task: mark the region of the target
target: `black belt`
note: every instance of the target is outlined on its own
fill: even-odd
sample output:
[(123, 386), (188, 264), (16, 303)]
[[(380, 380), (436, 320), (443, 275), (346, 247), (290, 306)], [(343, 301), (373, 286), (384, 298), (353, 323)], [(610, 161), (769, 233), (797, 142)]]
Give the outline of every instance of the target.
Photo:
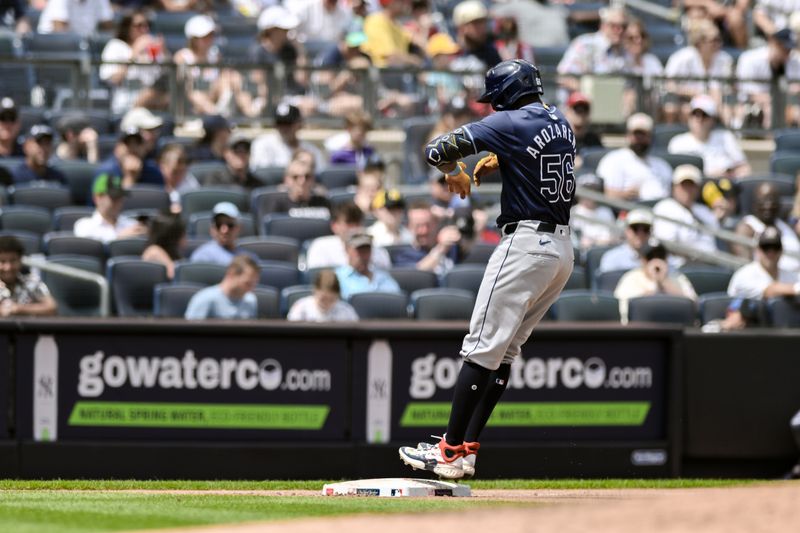
[[(541, 232), (554, 234), (557, 228), (557, 224), (549, 222), (539, 222), (536, 231)], [(503, 230), (503, 235), (508, 235), (514, 233), (518, 227), (518, 223), (510, 223), (506, 225)]]

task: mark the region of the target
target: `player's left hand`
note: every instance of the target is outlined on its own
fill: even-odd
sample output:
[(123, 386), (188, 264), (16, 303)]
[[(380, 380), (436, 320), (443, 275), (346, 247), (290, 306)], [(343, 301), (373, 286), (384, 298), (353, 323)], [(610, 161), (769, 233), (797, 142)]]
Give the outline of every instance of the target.
[(496, 171), (499, 167), (499, 163), (496, 154), (490, 152), (490, 155), (486, 156), (479, 160), (474, 169), (473, 174), (473, 178), (476, 186), (480, 186), (482, 176), (490, 174)]
[(445, 174), (445, 178), (448, 185), (449, 191), (458, 194), (462, 199), (470, 195), (471, 187), (471, 179), (465, 171), (466, 165), (462, 162), (457, 162), (459, 173), (456, 175)]

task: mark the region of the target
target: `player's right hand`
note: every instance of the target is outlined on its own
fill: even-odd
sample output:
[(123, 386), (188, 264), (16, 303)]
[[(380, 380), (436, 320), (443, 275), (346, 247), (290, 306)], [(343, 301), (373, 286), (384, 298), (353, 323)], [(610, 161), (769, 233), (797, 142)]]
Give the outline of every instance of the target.
[(471, 188), (471, 179), (465, 171), (466, 165), (462, 162), (457, 162), (459, 173), (456, 175), (445, 174), (445, 179), (448, 185), (449, 191), (458, 194), (462, 200), (463, 199), (470, 194)]
[(499, 167), (499, 163), (497, 157), (494, 153), (490, 153), (490, 155), (486, 156), (479, 160), (474, 169), (473, 174), (473, 178), (476, 186), (480, 186), (482, 176), (490, 174), (496, 171)]

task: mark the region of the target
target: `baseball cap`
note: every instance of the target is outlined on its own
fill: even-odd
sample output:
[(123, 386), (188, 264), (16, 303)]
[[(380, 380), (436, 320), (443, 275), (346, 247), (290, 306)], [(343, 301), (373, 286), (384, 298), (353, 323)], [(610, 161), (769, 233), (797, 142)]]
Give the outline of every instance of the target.
[(629, 117), (626, 123), (626, 128), (628, 132), (631, 132), (639, 130), (646, 131), (652, 131), (653, 127), (653, 119), (648, 115), (644, 113), (635, 113)]
[(575, 91), (570, 95), (566, 102), (566, 105), (571, 108), (573, 108), (579, 105), (584, 105), (591, 108), (591, 102), (588, 96), (583, 93)]
[(634, 209), (629, 212), (626, 217), (625, 220), (627, 226), (630, 226), (638, 224), (648, 225), (652, 226), (653, 220), (651, 213), (646, 210), (640, 209)]
[(796, 40), (794, 34), (790, 28), (784, 28), (773, 33), (770, 37), (774, 40), (780, 43), (785, 48), (790, 50), (796, 46)]
[(712, 96), (704, 94), (699, 94), (691, 99), (690, 106), (691, 111), (699, 110), (711, 117), (717, 117), (717, 105)]
[(436, 33), (428, 39), (426, 47), (426, 56), (431, 57), (442, 54), (449, 55), (458, 53), (460, 49), (454, 40), (446, 33)]
[(73, 113), (68, 113), (60, 117), (57, 122), (56, 128), (62, 137), (69, 131), (80, 131), (90, 126), (89, 120), (87, 118), (82, 112), (75, 112)]
[(604, 183), (603, 179), (599, 177), (592, 173), (587, 173), (581, 175), (576, 178), (576, 184), (581, 187), (603, 192), (604, 188)]
[(261, 31), (272, 28), (278, 28), (286, 30), (291, 30), (296, 28), (299, 24), (299, 20), (292, 12), (281, 6), (272, 6), (262, 11), (259, 17), (257, 23), (258, 30)]
[(712, 207), (720, 200), (723, 198), (727, 198), (736, 197), (738, 191), (736, 186), (732, 181), (727, 178), (721, 178), (718, 182), (709, 181), (704, 184), (702, 190), (701, 195), (704, 202), (707, 206)]
[(124, 115), (120, 124), (121, 129), (132, 128), (137, 128), (141, 130), (148, 130), (157, 128), (163, 126), (163, 119), (154, 114), (146, 108), (140, 107), (136, 107), (131, 109)]
[(0, 101), (0, 117), (9, 118), (16, 121), (18, 117), (18, 112), (17, 107), (13, 99), (9, 97), (3, 97)]
[(121, 141), (125, 141), (132, 137), (138, 137), (140, 141), (142, 138), (141, 132), (139, 128), (134, 126), (129, 126), (125, 128), (121, 128), (119, 139)]
[(758, 244), (759, 248), (774, 246), (782, 248), (782, 243), (780, 230), (779, 230), (774, 226), (767, 226), (759, 236)]
[(388, 209), (403, 209), (407, 206), (405, 200), (399, 190), (395, 189), (389, 189), (378, 194), (373, 202), (373, 207), (376, 208), (384, 207)]
[(210, 115), (203, 117), (202, 122), (204, 133), (206, 137), (215, 132), (226, 129), (232, 129), (232, 124), (224, 117), (220, 115)]
[(367, 39), (366, 34), (362, 31), (353, 31), (346, 34), (345, 41), (346, 45), (351, 48), (355, 48), (361, 46)]
[(374, 169), (385, 170), (385, 163), (381, 155), (376, 152), (373, 152), (367, 156), (364, 162), (364, 170)]
[(676, 167), (673, 172), (672, 183), (676, 185), (686, 181), (691, 181), (699, 186), (702, 181), (702, 176), (700, 171), (696, 166), (689, 164), (683, 164)]
[(188, 19), (184, 27), (184, 31), (185, 35), (188, 39), (193, 38), (201, 38), (210, 34), (216, 30), (216, 24), (212, 18), (206, 15), (199, 14), (201, 15), (195, 15)]
[(246, 144), (249, 150), (252, 142), (250, 138), (240, 132), (234, 132), (230, 137), (228, 141), (228, 147), (232, 148), (240, 144)]
[(275, 118), (276, 124), (293, 124), (302, 119), (300, 111), (296, 106), (283, 102), (276, 107), (275, 114)]
[(488, 18), (488, 10), (482, 2), (478, 0), (466, 0), (456, 5), (453, 11), (453, 21), (456, 27), (478, 20)]
[(368, 234), (360, 231), (356, 231), (348, 235), (346, 242), (347, 246), (355, 248), (359, 248), (365, 246), (372, 246), (372, 237)]
[(667, 259), (667, 251), (664, 245), (658, 239), (650, 238), (639, 250), (640, 256), (648, 260), (657, 259)]
[(212, 213), (214, 217), (221, 215), (227, 216), (234, 219), (238, 220), (240, 216), (240, 212), (236, 205), (231, 202), (218, 202), (213, 208)]
[(55, 135), (54, 130), (49, 126), (45, 124), (34, 124), (30, 129), (28, 133), (25, 138), (38, 140), (44, 137), (49, 137), (52, 139)]
[(109, 174), (110, 173), (102, 173), (95, 178), (92, 189), (93, 195), (101, 195), (106, 194), (112, 198), (120, 198), (129, 194), (124, 188), (123, 189), (121, 176)]

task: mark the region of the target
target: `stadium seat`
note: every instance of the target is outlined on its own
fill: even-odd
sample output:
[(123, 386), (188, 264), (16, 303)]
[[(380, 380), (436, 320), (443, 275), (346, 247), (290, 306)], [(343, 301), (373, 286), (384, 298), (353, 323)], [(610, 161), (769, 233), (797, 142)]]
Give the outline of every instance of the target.
[(605, 155), (612, 150), (609, 148), (594, 148), (581, 151), (582, 165), (581, 170), (584, 171), (595, 172), (600, 161)]
[(184, 317), (189, 302), (194, 295), (205, 287), (201, 284), (191, 283), (159, 283), (154, 290), (154, 316), (159, 317), (173, 317), (180, 318)]
[(276, 288), (280, 290), (286, 287), (297, 285), (301, 283), (301, 274), (295, 263), (280, 261), (264, 260), (266, 261), (259, 261), (259, 266), (261, 267), (260, 280), (259, 284)]
[(355, 196), (356, 189), (353, 185), (348, 187), (329, 190), (327, 196), (330, 202), (332, 209), (339, 205), (348, 202), (352, 202)]
[(655, 322), (681, 324), (689, 327), (694, 324), (696, 315), (695, 302), (688, 298), (664, 294), (646, 296), (628, 300), (628, 316), (629, 322)]
[(599, 273), (595, 275), (593, 282), (592, 289), (599, 291), (614, 292), (615, 288), (622, 277), (628, 270), (616, 270)]
[(419, 270), (414, 267), (393, 267), (388, 271), (392, 278), (397, 282), (400, 287), (406, 294), (410, 294), (418, 290), (434, 288), (438, 286), (438, 277), (435, 273), (427, 271)]
[(794, 151), (796, 152), (800, 150), (800, 130), (794, 128), (789, 129), (778, 130), (773, 133), (775, 144), (775, 152), (790, 151)]
[(87, 256), (95, 258), (103, 264), (106, 259), (106, 249), (104, 244), (100, 241), (93, 239), (75, 236), (72, 232), (49, 232), (43, 236), (43, 250), (48, 256), (55, 255), (73, 254), (83, 256)]
[(654, 150), (652, 155), (664, 159), (674, 170), (678, 165), (689, 164), (695, 166), (702, 172), (704, 168), (704, 163), (702, 157), (686, 154), (669, 153), (664, 150), (660, 151)]
[(135, 185), (129, 189), (123, 201), (123, 209), (127, 211), (140, 210), (147, 210), (168, 211), (171, 205), (169, 194), (163, 187), (152, 185)]
[(654, 150), (666, 151), (672, 138), (680, 134), (688, 132), (688, 127), (684, 124), (655, 124), (653, 131), (653, 142), (652, 146)]
[[(42, 279), (47, 286), (51, 294), (58, 304), (58, 316), (101, 316), (100, 299), (100, 289), (98, 285), (89, 281), (77, 279), (54, 272), (42, 271)], [(102, 275), (103, 271), (102, 262), (96, 258), (88, 256), (66, 255), (48, 257), (48, 262), (71, 267)]]
[(620, 322), (619, 301), (609, 292), (597, 292), (582, 290), (563, 291), (551, 309), (556, 320), (563, 321), (611, 321)]
[[(210, 236), (209, 230), (213, 220), (213, 215), (211, 211), (194, 213), (189, 216), (187, 234), (194, 237), (206, 237)], [(249, 213), (242, 213), (239, 218), (240, 226), (240, 237), (253, 237), (256, 235), (253, 218)]]
[(249, 200), (247, 192), (243, 189), (238, 187), (204, 187), (185, 192), (181, 196), (182, 214), (187, 220), (192, 214), (201, 212), (212, 211), (214, 206), (218, 203), (225, 201), (230, 202), (236, 205), (240, 211), (245, 212), (250, 210)]
[(332, 234), (329, 219), (298, 217), (292, 217), (282, 214), (273, 214), (267, 215), (263, 218), (263, 227), (264, 235), (285, 237), (294, 239), (301, 243), (315, 238)]
[(218, 263), (192, 262), (185, 260), (176, 261), (173, 281), (176, 283), (192, 283), (204, 286), (214, 285), (220, 282), (224, 277), (227, 267)]
[(282, 261), (297, 264), (299, 253), (299, 247), (296, 240), (288, 238), (273, 236), (255, 236), (238, 239), (237, 246), (256, 255), (260, 260), (267, 260)]
[(702, 326), (713, 320), (725, 319), (727, 313), (727, 309), (734, 297), (729, 296), (726, 292), (715, 292), (701, 295), (698, 299), (698, 310)]
[(72, 203), (70, 190), (66, 187), (50, 182), (45, 182), (37, 181), (14, 186), (9, 189), (9, 202), (15, 205), (39, 207), (51, 210), (68, 206)]
[(382, 292), (365, 292), (352, 295), (348, 301), (354, 308), (360, 319), (401, 319), (408, 318), (407, 301), (407, 295)]
[(0, 236), (4, 236), (8, 235), (16, 237), (22, 244), (26, 255), (41, 253), (42, 249), (41, 240), (41, 235), (29, 231), (21, 230), (0, 230)]
[(68, 161), (55, 161), (53, 166), (65, 175), (68, 187), (71, 193), (72, 204), (77, 205), (86, 205), (91, 202), (91, 193), (94, 177), (97, 173), (98, 165), (87, 161), (73, 160)]
[(309, 285), (294, 285), (292, 286), (284, 287), (281, 291), (281, 313), (285, 317), (293, 305), (300, 299), (313, 294), (313, 286)]
[(586, 275), (587, 287), (592, 287), (594, 282), (595, 273), (600, 264), (603, 255), (609, 250), (615, 247), (615, 245), (609, 245), (605, 246), (596, 246), (589, 249), (585, 252), (585, 258), (584, 262)]
[(479, 243), (472, 246), (466, 257), (462, 260), (461, 264), (477, 264), (486, 265), (495, 249), (496, 245), (495, 244)]
[(279, 290), (273, 287), (257, 286), (253, 291), (257, 299), (258, 313), (258, 318), (264, 319), (281, 318), (279, 302), (280, 304), (280, 295)]
[(422, 147), (429, 141), (429, 134), (437, 121), (437, 117), (431, 116), (422, 116), (405, 119), (402, 126), (404, 131), (402, 181), (404, 183), (427, 183), (428, 166), (423, 159)]
[(253, 189), (250, 194), (250, 210), (253, 215), (255, 220), (263, 220), (263, 217), (269, 214), (266, 209), (268, 204), (278, 198), (288, 198), (288, 192), (275, 186), (266, 186)]
[[(80, 114), (85, 120), (99, 135), (112, 134), (118, 133), (112, 127), (112, 118), (109, 112), (105, 110), (95, 109), (81, 109)], [(71, 116), (75, 114), (75, 109), (62, 109), (48, 112), (48, 123), (56, 127), (63, 116)]]
[(712, 293), (726, 292), (731, 278), (734, 273), (730, 270), (722, 268), (684, 266), (680, 271), (688, 278), (697, 294), (700, 295)]
[(204, 237), (191, 237), (187, 238), (184, 246), (181, 250), (182, 257), (189, 258), (195, 250), (203, 244), (209, 241), (209, 236)]
[(413, 249), (412, 245), (406, 244), (399, 244), (393, 245), (384, 246), (384, 248), (390, 256), (390, 259), (393, 264), (396, 264), (398, 258), (401, 254), (409, 251)]
[(258, 168), (253, 171), (254, 176), (266, 186), (269, 187), (273, 187), (282, 183), (285, 172), (285, 167), (261, 167), (263, 168)]
[(575, 265), (571, 274), (563, 290), (577, 290), (586, 289), (588, 286), (586, 282), (586, 272), (584, 268), (578, 265)]
[(796, 298), (780, 297), (772, 298), (767, 301), (767, 311), (770, 323), (773, 327), (786, 328), (795, 328), (800, 327), (800, 303)]
[(192, 163), (188, 169), (188, 173), (194, 175), (201, 184), (206, 184), (210, 175), (216, 172), (223, 171), (227, 168), (226, 163), (219, 161), (199, 161), (201, 162)]
[(318, 173), (316, 180), (328, 189), (337, 189), (355, 185), (357, 184), (357, 168), (347, 165), (331, 165)]
[(42, 235), (52, 230), (52, 215), (50, 210), (41, 207), (25, 206), (3, 206), (0, 210), (0, 228), (5, 231), (25, 231)]
[(55, 209), (53, 213), (53, 229), (56, 231), (72, 231), (75, 223), (79, 219), (92, 216), (95, 208), (88, 206), (69, 206)]
[(444, 275), (442, 282), (443, 286), (449, 288), (456, 288), (466, 290), (471, 292), (477, 294), (481, 284), (485, 270), (485, 265), (457, 265)]
[(774, 173), (784, 174), (792, 176), (796, 176), (800, 170), (800, 155), (792, 151), (787, 152), (777, 152), (772, 155), (770, 161), (770, 170)]
[(124, 317), (145, 316), (152, 315), (154, 303), (154, 289), (157, 284), (167, 282), (166, 267), (162, 264), (140, 260), (140, 259), (119, 257), (110, 259), (107, 265), (107, 278), (111, 287), (111, 291), (115, 309), (118, 316)]
[[(0, 94), (13, 98), (17, 106), (25, 106), (31, 104), (31, 90), (35, 85), (35, 75), (32, 66), (21, 63), (1, 62), (0, 67)], [(23, 52), (22, 40), (13, 31), (0, 32), (0, 54), (5, 57), (13, 57), (18, 58), (22, 56)], [(23, 123), (21, 131), (28, 131), (32, 123)], [(28, 14), (32, 11), (28, 6)]]
[(146, 248), (148, 243), (147, 239), (136, 237), (131, 238), (125, 238), (113, 240), (107, 243), (108, 255), (111, 258), (137, 256), (135, 257), (140, 257)]
[(475, 294), (461, 289), (441, 288), (420, 289), (411, 293), (410, 300), (414, 318), (421, 320), (470, 320), (475, 301)]

